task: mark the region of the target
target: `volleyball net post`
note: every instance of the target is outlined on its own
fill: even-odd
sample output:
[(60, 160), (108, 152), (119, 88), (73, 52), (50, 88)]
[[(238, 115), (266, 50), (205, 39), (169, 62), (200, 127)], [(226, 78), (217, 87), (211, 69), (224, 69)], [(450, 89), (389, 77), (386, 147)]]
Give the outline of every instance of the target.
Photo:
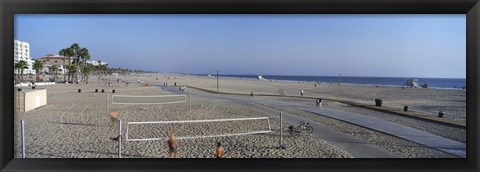
[(118, 133), (118, 158), (121, 158), (121, 151), (122, 143), (121, 145), (122, 137), (122, 120), (118, 120), (119, 124)]
[[(108, 114), (109, 108), (108, 102), (109, 104), (109, 97), (107, 93), (106, 96), (106, 113), (108, 116), (109, 112)], [(113, 97), (112, 96), (112, 98), (113, 98)]]
[(21, 126), (21, 137), (22, 153), (22, 158), (26, 158), (25, 143), (25, 137), (24, 132), (25, 134), (24, 125), (24, 120), (21, 120), (20, 124)]

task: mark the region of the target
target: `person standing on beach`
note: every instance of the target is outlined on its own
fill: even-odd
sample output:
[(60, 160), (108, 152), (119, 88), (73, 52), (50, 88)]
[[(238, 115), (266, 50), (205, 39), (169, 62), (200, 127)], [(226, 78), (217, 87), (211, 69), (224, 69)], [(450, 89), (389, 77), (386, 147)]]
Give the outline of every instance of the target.
[(301, 93), (302, 98), (303, 96), (304, 92), (302, 88)]
[(220, 142), (217, 142), (217, 146), (216, 153), (217, 158), (223, 158), (224, 153), (224, 149)]
[(322, 99), (320, 98), (319, 97), (316, 101), (318, 109), (319, 108), (322, 106)]
[(169, 133), (168, 135), (168, 139), (167, 143), (169, 148), (169, 157), (171, 157), (176, 158), (177, 152), (177, 143), (174, 137), (174, 134), (173, 133)]

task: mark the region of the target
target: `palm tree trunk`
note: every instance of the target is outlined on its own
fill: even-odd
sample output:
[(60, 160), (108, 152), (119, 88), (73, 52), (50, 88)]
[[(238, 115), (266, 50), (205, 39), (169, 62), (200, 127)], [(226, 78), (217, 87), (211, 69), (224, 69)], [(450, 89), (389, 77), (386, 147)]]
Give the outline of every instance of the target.
[(23, 82), (23, 69), (21, 69), (21, 82)]
[(64, 73), (63, 78), (64, 82), (66, 80), (66, 76), (65, 63), (66, 58), (64, 55), (63, 62), (63, 73)]
[[(71, 72), (69, 68), (67, 75), (68, 75), (68, 81), (70, 82), (71, 81), (71, 77), (70, 76)], [(71, 59), (69, 56), (68, 59), (69, 61), (68, 62), (70, 67), (71, 63)]]
[(17, 68), (17, 80), (18, 80), (22, 79), (20, 77), (20, 69)]

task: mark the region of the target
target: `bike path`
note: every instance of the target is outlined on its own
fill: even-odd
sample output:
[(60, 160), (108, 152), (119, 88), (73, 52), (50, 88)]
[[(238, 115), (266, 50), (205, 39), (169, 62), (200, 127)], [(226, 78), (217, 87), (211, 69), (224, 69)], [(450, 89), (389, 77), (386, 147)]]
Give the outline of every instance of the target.
[(363, 115), (342, 111), (325, 108), (321, 108), (289, 102), (281, 101), (268, 100), (262, 99), (260, 102), (270, 105), (288, 107), (297, 109), (329, 117), (347, 122), (385, 133), (411, 141), (454, 155), (459, 157), (466, 158), (466, 144), (446, 138), (413, 128), (388, 121)]
[[(362, 141), (357, 138), (347, 134), (338, 131), (326, 126), (321, 123), (317, 122), (311, 120), (300, 116), (278, 110), (267, 106), (256, 99), (252, 100), (252, 98), (246, 97), (228, 96), (216, 94), (206, 93), (202, 94), (198, 93), (192, 93), (187, 91), (183, 92), (178, 90), (178, 88), (174, 87), (166, 86), (162, 86), (166, 91), (177, 94), (190, 94), (193, 96), (226, 100), (241, 104), (245, 104), (262, 111), (272, 114), (279, 114), (282, 112), (282, 120), (287, 123), (297, 125), (302, 121), (310, 123), (314, 130), (313, 135), (323, 140), (329, 144), (341, 149), (347, 152), (351, 155), (356, 158), (395, 158), (399, 157), (390, 152), (376, 146), (376, 145), (366, 142)], [(288, 135), (288, 132), (284, 132), (284, 136)], [(286, 145), (287, 150), (289, 145)]]
[[(341, 149), (347, 152), (355, 158), (395, 158), (399, 157), (390, 152), (376, 146), (370, 143), (362, 141), (352, 136), (338, 131), (326, 126), (321, 123), (293, 114), (275, 109), (265, 106), (262, 111), (267, 112), (274, 114), (278, 114), (282, 112), (282, 121), (292, 124), (300, 124), (300, 122), (308, 122), (313, 128), (313, 135), (321, 139), (329, 144)], [(289, 145), (286, 145), (288, 149)]]

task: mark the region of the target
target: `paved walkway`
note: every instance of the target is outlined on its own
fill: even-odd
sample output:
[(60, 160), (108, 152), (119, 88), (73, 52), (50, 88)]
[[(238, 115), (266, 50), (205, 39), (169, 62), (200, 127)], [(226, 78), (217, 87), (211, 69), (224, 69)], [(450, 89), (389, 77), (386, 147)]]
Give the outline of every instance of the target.
[[(338, 131), (326, 126), (321, 123), (313, 121), (309, 119), (296, 115), (278, 110), (262, 106), (263, 107), (262, 111), (267, 112), (273, 114), (279, 114), (282, 112), (282, 121), (294, 125), (299, 125), (302, 121), (307, 122), (312, 126), (314, 130), (313, 135), (321, 139), (329, 144), (341, 149), (347, 152), (355, 158), (399, 158), (390, 152), (376, 146), (376, 145), (362, 141), (352, 136)], [(284, 136), (289, 134), (284, 132)]]
[(432, 148), (464, 158), (466, 158), (466, 144), (459, 142), (446, 138), (423, 131), (388, 121), (363, 115), (342, 111), (325, 108), (319, 108), (290, 102), (269, 100), (262, 99), (258, 102), (273, 106), (280, 106), (293, 108), (333, 118), (344, 121), (361, 126), (398, 137), (418, 143), (426, 146)]
[[(390, 152), (376, 146), (376, 145), (362, 141), (352, 136), (338, 131), (328, 127), (322, 124), (303, 117), (268, 107), (263, 105), (259, 102), (254, 100), (254, 101), (249, 97), (226, 96), (222, 95), (213, 94), (205, 93), (191, 93), (192, 96), (196, 96), (208, 98), (212, 98), (225, 100), (234, 102), (236, 104), (243, 104), (261, 111), (275, 115), (275, 113), (279, 115), (281, 111), (282, 113), (282, 118), (284, 122), (294, 125), (298, 125), (302, 121), (308, 122), (314, 129), (313, 135), (323, 140), (329, 144), (341, 149), (347, 152), (351, 155), (356, 158), (395, 158), (399, 157)], [(169, 87), (163, 87), (166, 91), (177, 94), (188, 94), (191, 92), (182, 92), (177, 89), (179, 88)], [(288, 136), (288, 133), (284, 131), (284, 136)], [(288, 150), (288, 145), (286, 145)]]

